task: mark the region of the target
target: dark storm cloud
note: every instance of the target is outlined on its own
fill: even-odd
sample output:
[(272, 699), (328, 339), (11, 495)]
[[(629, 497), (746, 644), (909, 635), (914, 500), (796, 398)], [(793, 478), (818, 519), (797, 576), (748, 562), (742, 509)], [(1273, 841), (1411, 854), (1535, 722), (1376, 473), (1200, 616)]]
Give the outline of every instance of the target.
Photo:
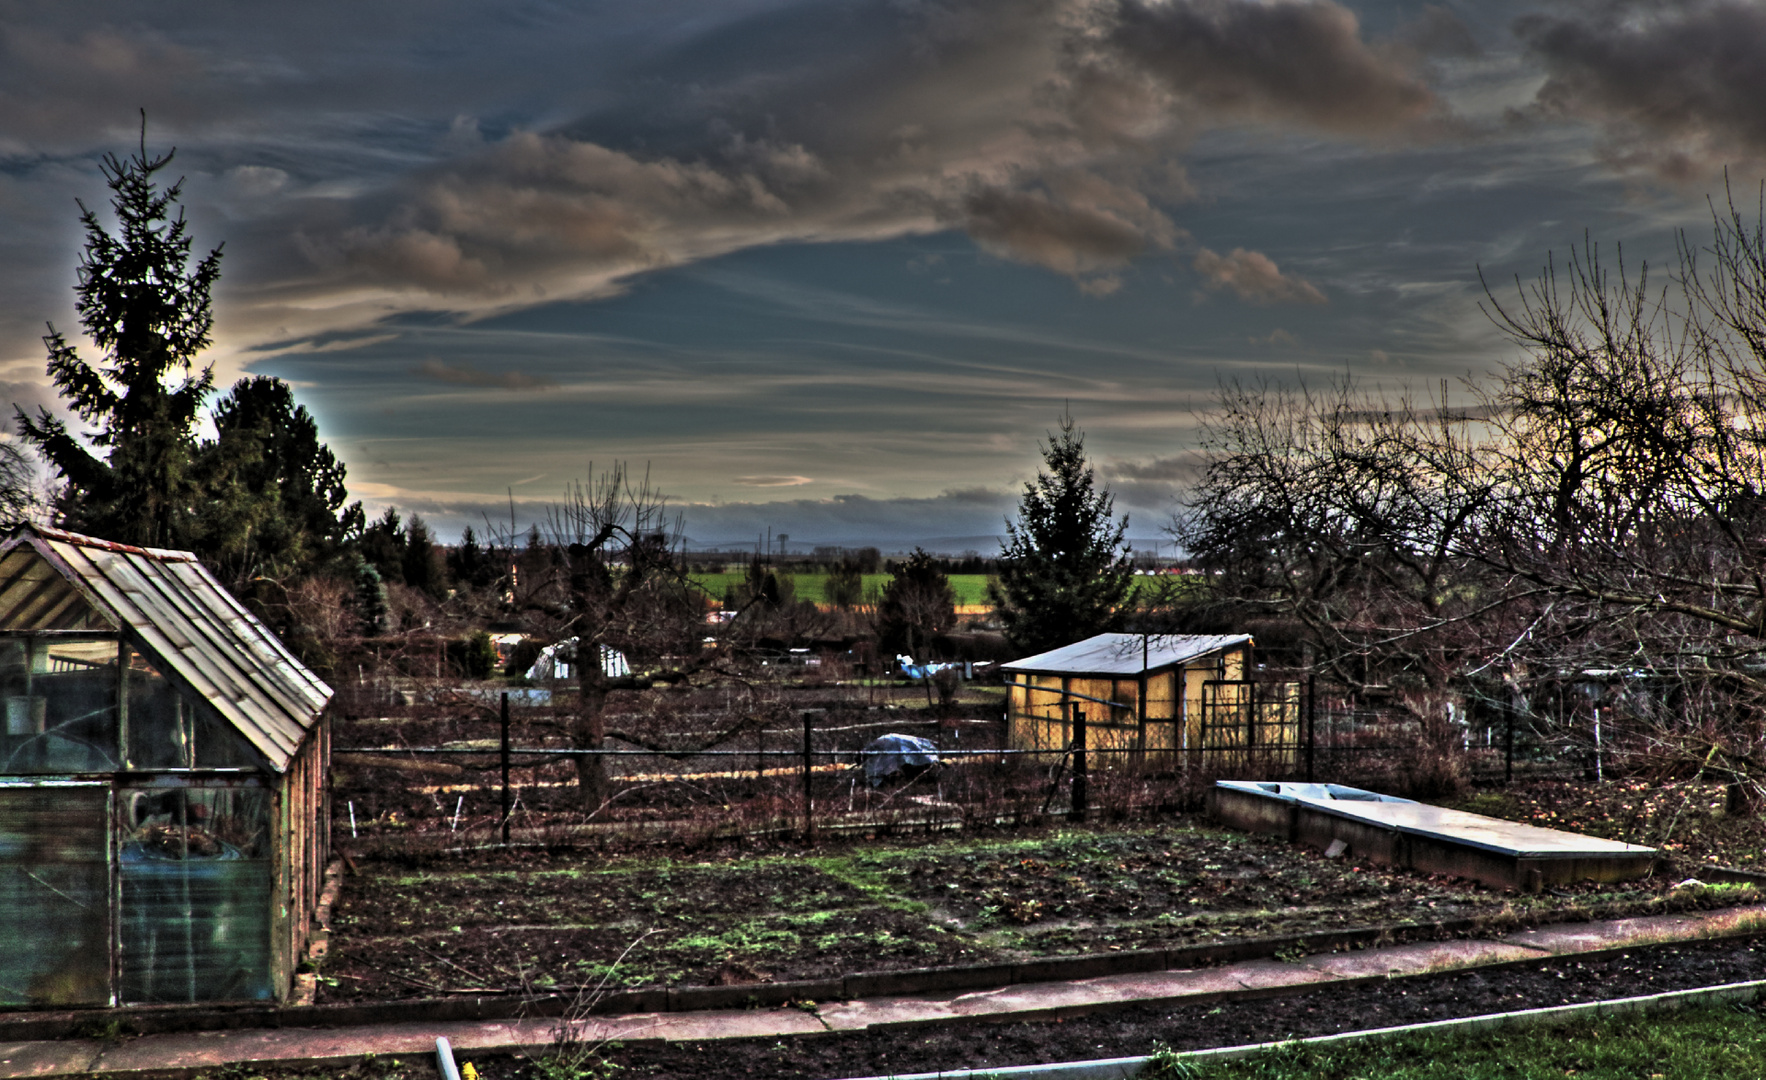
[[(656, 100), (630, 103), (637, 114), (668, 120), (652, 137), (635, 138), (603, 110), (548, 130), (519, 130), (486, 142), (470, 119), (454, 118), (444, 157), (363, 198), (300, 202), (285, 223), (322, 275), (308, 287), (319, 290), (385, 289), (398, 307), (427, 304), (462, 311), (506, 309), (558, 297), (607, 295), (643, 271), (784, 241), (862, 240), (960, 227), (991, 253), (1068, 275), (1099, 296), (1120, 286), (1115, 272), (1140, 256), (1171, 251), (1187, 237), (1167, 209), (1192, 195), (1177, 154), (1199, 131), (1249, 120), (1362, 138), (1417, 131), (1444, 112), (1424, 81), (1415, 47), (1364, 42), (1355, 15), (1335, 3), (1105, 0), (970, 0), (961, 3), (855, 4), (845, 15), (876, 38), (846, 45), (837, 65), (809, 39), (828, 12), (794, 7), (764, 13), (727, 29), (727, 40), (750, 42), (775, 67), (763, 78), (749, 65), (732, 72), (697, 39), (653, 60)], [(1246, 266), (1228, 284), (1235, 294), (1257, 300), (1314, 298), (1303, 282), (1272, 290)]]
[(1705, 179), (1724, 164), (1766, 162), (1766, 8), (1752, 2), (1695, 2), (1687, 4), (1605, 3), (1569, 6), (1555, 13), (1530, 15), (1516, 21), (1515, 32), (1548, 76), (1535, 98), (1535, 114), (1592, 121), (1605, 130), (1607, 158), (1620, 167), (1641, 169), (1677, 183)]
[(1175, 93), (1182, 103), (1211, 115), (1296, 123), (1351, 136), (1389, 135), (1411, 130), (1442, 111), (1441, 103), (1419, 73), (1409, 50), (1376, 46), (1363, 39), (1356, 14), (1330, 0), (1276, 0), (1263, 4), (1236, 0), (1122, 0), (1108, 40), (1112, 49)]
[(1141, 460), (1120, 460), (1107, 462), (1099, 468), (1100, 477), (1116, 497), (1119, 509), (1130, 509), (1137, 534), (1148, 534), (1168, 524), (1179, 492), (1196, 481), (1202, 470), (1201, 457), (1194, 452), (1179, 455)]

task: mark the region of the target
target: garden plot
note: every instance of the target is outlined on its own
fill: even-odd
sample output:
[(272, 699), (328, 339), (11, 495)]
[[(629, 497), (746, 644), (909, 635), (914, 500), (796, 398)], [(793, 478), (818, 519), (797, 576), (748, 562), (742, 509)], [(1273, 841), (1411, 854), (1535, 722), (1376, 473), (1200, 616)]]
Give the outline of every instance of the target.
[(1189, 818), (1141, 828), (1090, 827), (993, 837), (672, 857), (488, 851), (411, 866), (365, 859), (345, 886), (321, 980), (321, 1001), (596, 985), (715, 985), (830, 977), (857, 971), (994, 962), (1415, 921), (1477, 918), (1497, 927), (1570, 909), (1595, 914), (1663, 910), (1666, 880), (1579, 886), (1523, 898), (1471, 884), (1336, 860), (1274, 838), (1234, 833)]

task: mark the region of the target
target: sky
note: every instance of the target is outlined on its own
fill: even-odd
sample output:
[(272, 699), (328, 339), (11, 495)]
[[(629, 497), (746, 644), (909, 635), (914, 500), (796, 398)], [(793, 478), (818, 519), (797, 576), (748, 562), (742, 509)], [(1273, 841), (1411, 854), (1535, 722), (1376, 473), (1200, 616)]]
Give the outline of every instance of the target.
[(1501, 298), (1589, 240), (1668, 279), (1676, 230), (1708, 239), (1712, 196), (1755, 206), (1766, 163), (1766, 5), (1738, 2), (1441, 3), (1211, 0), (656, 0), (639, 3), (331, 2), (263, 6), (193, 0), (0, 3), (0, 391), (26, 410), (58, 405), (44, 374), (44, 323), (75, 332), (72, 289), (81, 241), (78, 204), (106, 206), (101, 158), (137, 151), (144, 109), (148, 153), (177, 150), (172, 167), (199, 250), (225, 243), (210, 362), (221, 385), (259, 373), (290, 381), (369, 509), (420, 513), (447, 539), (467, 525), (536, 521), (569, 485), (621, 463), (669, 495), (693, 543), (742, 545), (783, 532), (796, 549), (818, 544), (989, 550), (1063, 416), (1071, 416), (1140, 549), (1163, 543), (1176, 496), (1195, 469), (1208, 410), (1223, 382), (1354, 379), (1424, 393), (1496, 370), (1519, 355), (1480, 310), (1486, 280)]

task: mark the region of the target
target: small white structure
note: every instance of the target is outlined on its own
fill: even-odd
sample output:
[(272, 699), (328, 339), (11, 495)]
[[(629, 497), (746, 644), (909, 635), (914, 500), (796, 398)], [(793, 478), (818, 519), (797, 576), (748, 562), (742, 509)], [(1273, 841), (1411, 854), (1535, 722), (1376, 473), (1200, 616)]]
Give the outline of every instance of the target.
[[(544, 648), (536, 661), (526, 672), (526, 678), (535, 682), (567, 681), (577, 676), (574, 668), (580, 639), (573, 637)], [(603, 674), (608, 678), (619, 678), (631, 675), (630, 665), (622, 652), (604, 645), (599, 647)]]

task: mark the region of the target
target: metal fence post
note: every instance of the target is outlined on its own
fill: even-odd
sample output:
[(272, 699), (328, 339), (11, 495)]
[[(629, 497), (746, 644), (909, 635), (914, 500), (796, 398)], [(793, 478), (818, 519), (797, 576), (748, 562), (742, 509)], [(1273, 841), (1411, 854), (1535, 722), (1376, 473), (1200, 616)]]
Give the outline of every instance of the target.
[(510, 758), (511, 752), (509, 693), (505, 690), (501, 695), (500, 723), (501, 813), (501, 842), (506, 846), (510, 844), (511, 814)]
[(811, 843), (814, 839), (812, 788), (812, 713), (806, 710), (803, 714), (803, 744), (802, 757), (804, 813), (804, 830), (806, 840)]
[(1314, 782), (1314, 764), (1316, 745), (1316, 675), (1309, 675), (1306, 686), (1306, 719), (1307, 733), (1306, 756), (1306, 779), (1308, 783)]
[(1071, 808), (1070, 817), (1075, 820), (1083, 820), (1087, 811), (1088, 795), (1087, 742), (1086, 717), (1084, 710), (1076, 707), (1072, 711), (1073, 720), (1072, 732), (1073, 774), (1071, 784)]

